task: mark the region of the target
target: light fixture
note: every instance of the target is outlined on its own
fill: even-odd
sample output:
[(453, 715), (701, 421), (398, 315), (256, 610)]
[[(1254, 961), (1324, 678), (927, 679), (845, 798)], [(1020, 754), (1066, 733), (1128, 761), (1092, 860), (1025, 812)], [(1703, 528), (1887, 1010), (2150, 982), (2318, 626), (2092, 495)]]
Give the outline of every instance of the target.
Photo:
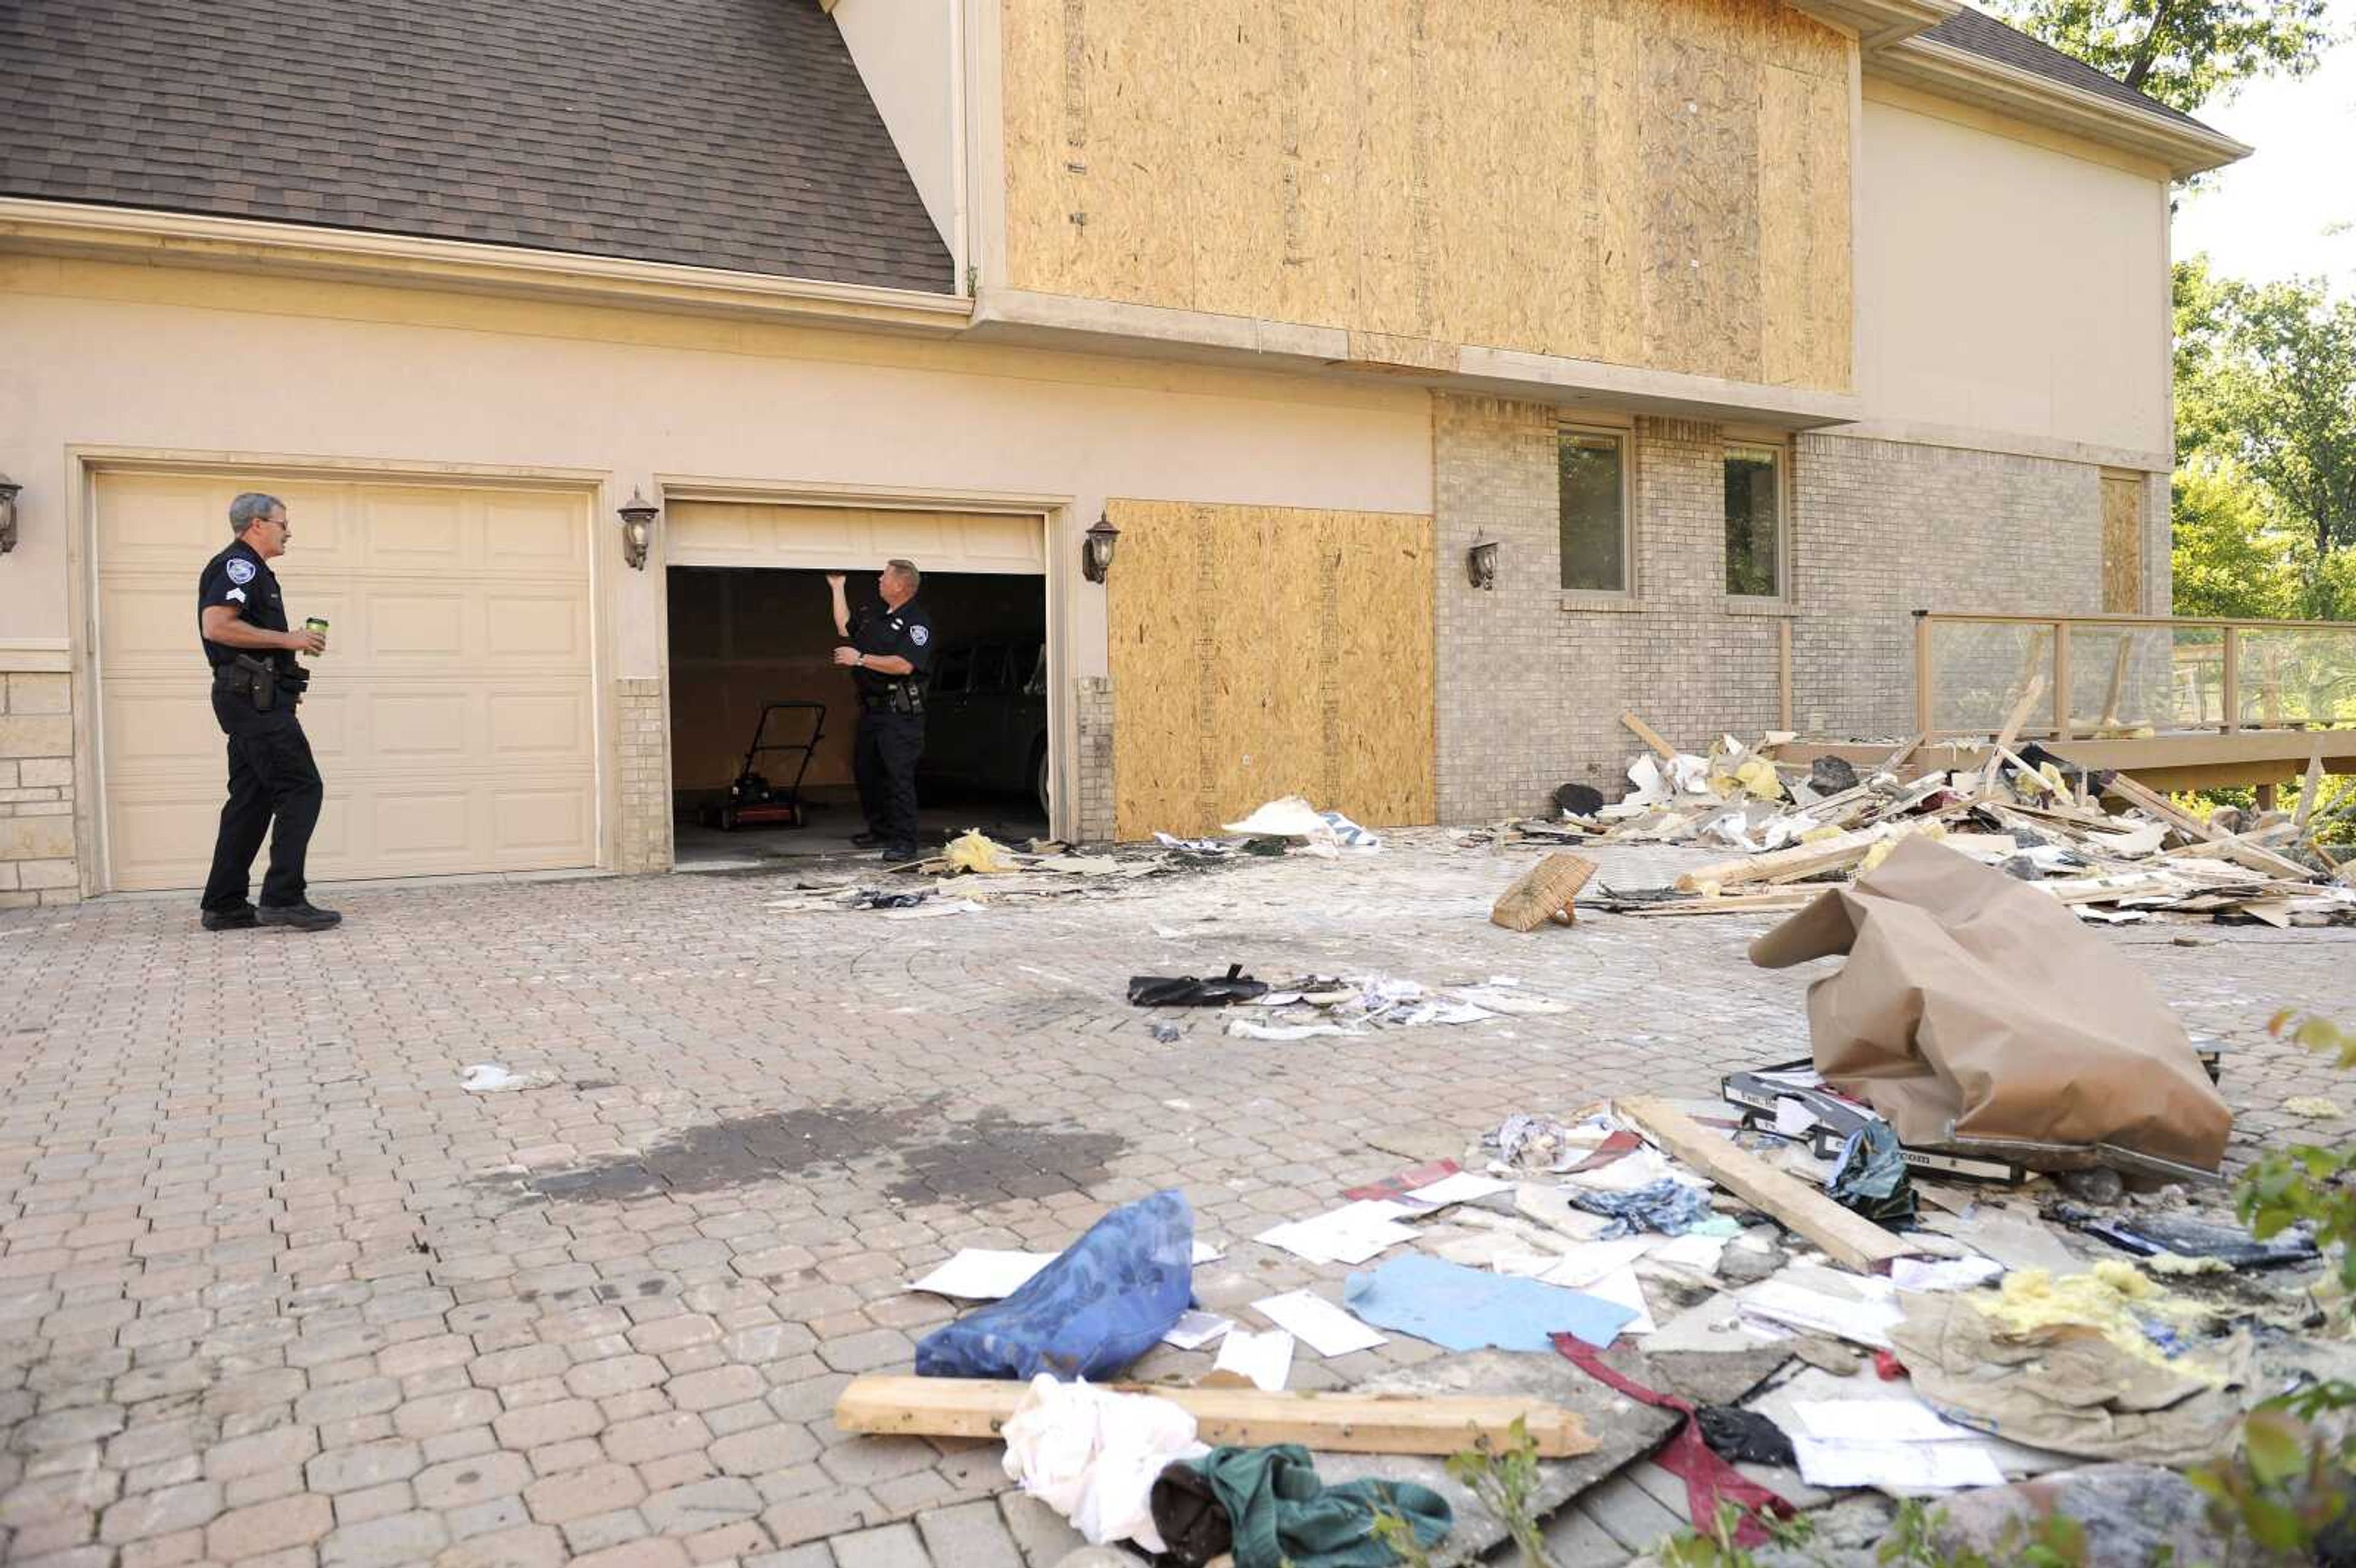
[(22, 486), (0, 473), (0, 555), (12, 551), (17, 542), (18, 529), (16, 499)]
[(626, 563), (633, 569), (643, 570), (649, 551), (653, 525), (659, 511), (658, 506), (644, 499), (640, 491), (635, 487), (631, 501), (618, 509), (623, 529), (623, 546)]
[(1084, 576), (1088, 582), (1102, 584), (1107, 579), (1120, 531), (1109, 522), (1108, 516), (1100, 512), (1099, 519), (1087, 530), (1083, 538), (1081, 564)]
[(1469, 581), (1476, 590), (1494, 591), (1496, 583), (1497, 569), (1498, 541), (1479, 537), (1467, 552), (1466, 564)]

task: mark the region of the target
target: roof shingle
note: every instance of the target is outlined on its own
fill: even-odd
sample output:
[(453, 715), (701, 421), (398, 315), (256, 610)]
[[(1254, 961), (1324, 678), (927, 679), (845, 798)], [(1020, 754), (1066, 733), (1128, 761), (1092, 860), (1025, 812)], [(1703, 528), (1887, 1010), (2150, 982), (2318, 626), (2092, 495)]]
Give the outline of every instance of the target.
[(2200, 122), (2145, 94), (2090, 65), (2000, 21), (1967, 6), (1919, 36), (2089, 93), (2124, 106), (2138, 109), (2188, 127), (2210, 130)]
[(805, 0), (12, 0), (0, 6), (0, 50), (19, 87), (0, 123), (0, 194), (288, 221), (934, 292), (952, 292), (951, 262), (830, 19)]

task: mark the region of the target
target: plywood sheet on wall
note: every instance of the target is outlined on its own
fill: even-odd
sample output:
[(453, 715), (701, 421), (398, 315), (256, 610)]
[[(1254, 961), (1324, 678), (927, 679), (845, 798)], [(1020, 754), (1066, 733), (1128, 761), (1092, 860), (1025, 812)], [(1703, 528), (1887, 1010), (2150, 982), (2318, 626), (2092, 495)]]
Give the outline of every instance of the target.
[(2103, 610), (2114, 613), (2137, 613), (2143, 610), (2143, 548), (2142, 501), (2144, 482), (2141, 478), (2104, 474), (2102, 482), (2102, 540)]
[(1116, 832), (1123, 839), (1211, 832), (1269, 799), (1296, 793), (1371, 826), (1430, 822), (1437, 812), (1433, 738), (1432, 523), (1426, 516), (1115, 500), (1108, 509), (1122, 538), (1108, 588), (1108, 636), (1113, 688)]
[(1226, 0), (1171, 7), (1087, 0), (1002, 0), (1009, 283), (1032, 290), (1832, 389), (1850, 385), (1849, 158), (1854, 41), (1772, 0)]

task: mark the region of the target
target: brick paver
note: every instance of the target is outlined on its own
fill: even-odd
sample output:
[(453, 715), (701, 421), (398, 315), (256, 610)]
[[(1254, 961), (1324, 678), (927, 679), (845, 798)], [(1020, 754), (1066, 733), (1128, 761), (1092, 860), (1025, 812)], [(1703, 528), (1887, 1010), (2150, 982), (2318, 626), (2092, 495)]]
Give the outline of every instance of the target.
[[(851, 1440), (828, 1419), (836, 1392), (858, 1371), (905, 1369), (916, 1339), (955, 1308), (898, 1285), (962, 1245), (1057, 1247), (1113, 1205), (1178, 1185), (1227, 1258), (1197, 1273), (1210, 1304), (1339, 1279), (1248, 1239), (1519, 1109), (1563, 1109), (1612, 1092), (1708, 1095), (1720, 1071), (1807, 1053), (1802, 990), (1816, 971), (1756, 971), (1742, 952), (1766, 919), (1591, 920), (1521, 937), (1486, 923), (1489, 901), (1536, 852), (1471, 850), (1421, 832), (1365, 860), (1254, 862), (925, 922), (767, 911), (795, 873), (436, 887), (346, 895), (347, 924), (329, 934), (201, 933), (186, 904), (122, 900), (0, 916), (0, 1561), (309, 1563), (977, 1563), (1050, 1561), (1077, 1539), (1040, 1504), (1009, 1493), (994, 1445)], [(2347, 1136), (2348, 1118), (2304, 1121), (2283, 1109), (2297, 1094), (2356, 1103), (2356, 1083), (2265, 1036), (2265, 1020), (2286, 1005), (2356, 1020), (2356, 933), (2155, 925), (2104, 933), (2201, 1031), (2225, 1040), (2238, 1159), (2281, 1137)], [(1130, 974), (1206, 972), (1239, 961), (1265, 978), (1377, 971), (1442, 986), (1506, 974), (1569, 1010), (1361, 1040), (1233, 1040), (1216, 1014), (1145, 1015), (1122, 1000)], [(1693, 852), (1606, 850), (1602, 880), (1619, 887), (1665, 880)], [(475, 1097), (456, 1085), (477, 1061), (555, 1074), (548, 1089)], [(1159, 1349), (1139, 1374), (1199, 1374), (1210, 1357)], [(1398, 1339), (1350, 1366), (1414, 1361), (1429, 1348)], [(1295, 1383), (1330, 1387), (1344, 1375), (1303, 1353)]]

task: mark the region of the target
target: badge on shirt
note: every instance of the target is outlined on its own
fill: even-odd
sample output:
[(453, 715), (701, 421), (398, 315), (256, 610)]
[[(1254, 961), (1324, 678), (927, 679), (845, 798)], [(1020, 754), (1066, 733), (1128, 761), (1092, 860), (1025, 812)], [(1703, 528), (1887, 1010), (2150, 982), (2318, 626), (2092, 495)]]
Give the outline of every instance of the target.
[(918, 648), (926, 645), (928, 641), (929, 633), (927, 628), (921, 624), (909, 629), (909, 638)]
[(225, 571), (233, 582), (241, 585), (250, 582), (255, 576), (256, 569), (252, 562), (241, 558), (232, 558), (226, 562)]

